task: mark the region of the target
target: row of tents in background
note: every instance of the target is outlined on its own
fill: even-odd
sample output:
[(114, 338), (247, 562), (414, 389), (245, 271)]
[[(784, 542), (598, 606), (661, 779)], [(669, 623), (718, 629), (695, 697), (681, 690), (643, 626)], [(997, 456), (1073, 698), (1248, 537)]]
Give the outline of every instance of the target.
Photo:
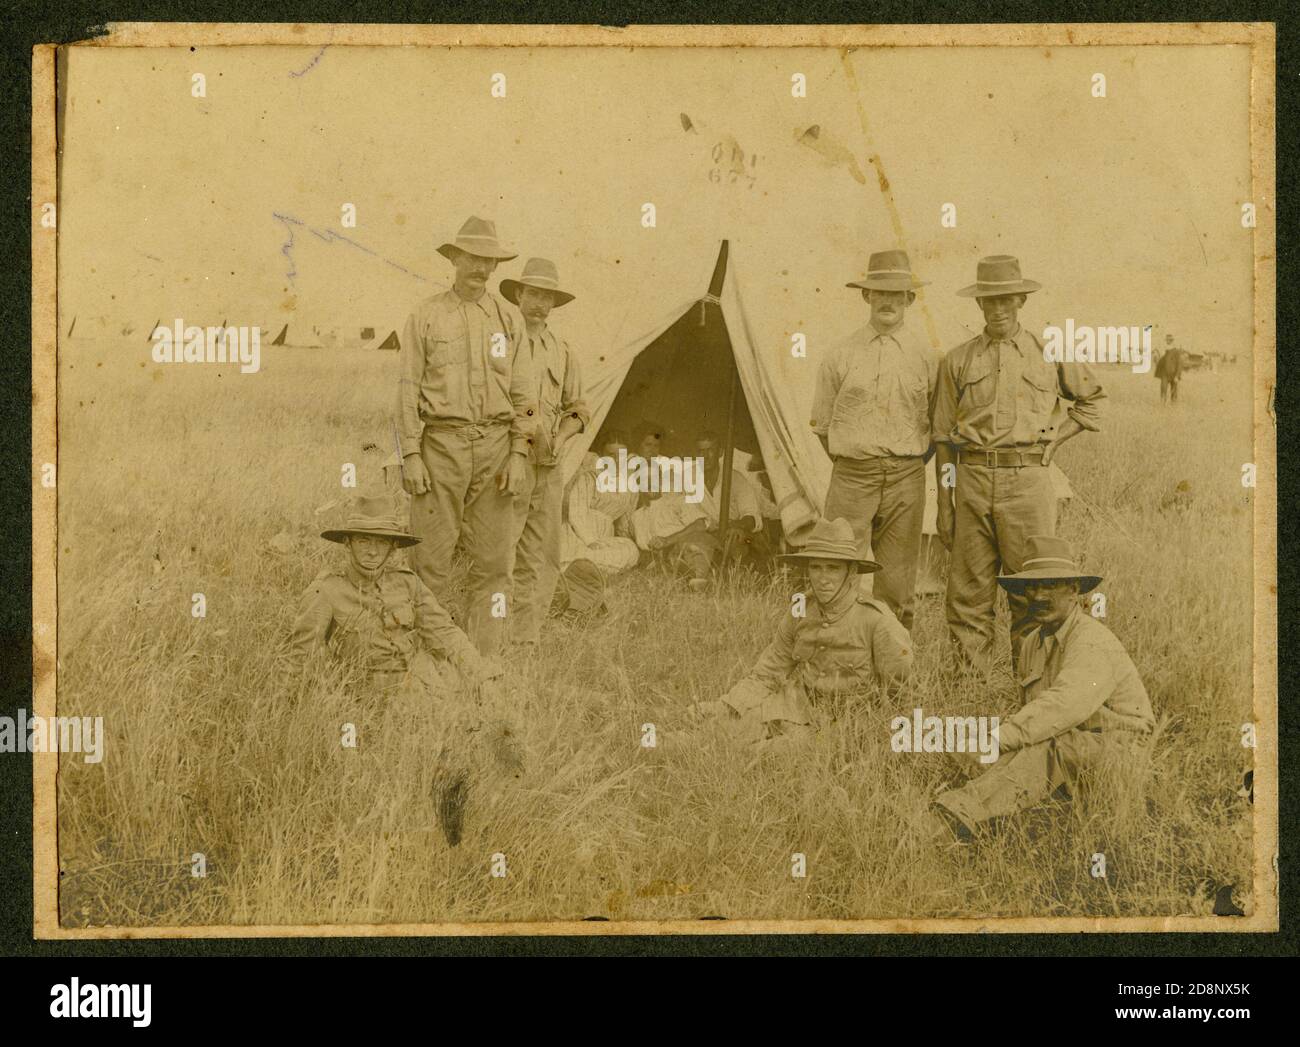
[[(357, 349), (398, 351), (400, 332), (405, 322), (403, 318), (399, 321), (372, 325), (326, 325), (292, 322), (281, 320), (260, 324), (262, 344), (290, 348), (319, 349)], [(151, 325), (138, 325), (133, 321), (114, 321), (104, 316), (83, 318), (74, 316), (64, 334), (71, 339), (110, 339), (139, 337), (148, 342), (153, 341), (153, 333), (160, 326), (171, 327), (171, 321), (162, 318)], [(215, 326), (219, 332), (225, 330), (229, 318), (224, 318)]]

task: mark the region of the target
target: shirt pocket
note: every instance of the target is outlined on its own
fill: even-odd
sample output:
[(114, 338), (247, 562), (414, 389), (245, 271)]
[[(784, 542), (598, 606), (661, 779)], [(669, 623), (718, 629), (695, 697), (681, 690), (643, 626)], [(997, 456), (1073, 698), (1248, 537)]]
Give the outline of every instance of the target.
[(832, 409), (832, 424), (856, 428), (862, 425), (864, 418), (872, 408), (871, 397), (866, 388), (856, 380), (851, 379), (842, 386), (834, 401)]
[(966, 368), (961, 381), (960, 402), (963, 407), (972, 408), (986, 407), (994, 401), (996, 395), (997, 375), (993, 360), (987, 353), (973, 359)]
[(900, 373), (898, 380), (898, 396), (890, 400), (896, 424), (928, 432), (929, 389), (928, 376), (923, 369), (910, 365)]
[(1027, 701), (1033, 699), (1042, 686), (1043, 668), (1028, 668), (1023, 674), (1018, 675), (1018, 683)]
[(1042, 362), (1028, 366), (1023, 373), (1022, 390), (1025, 397), (1025, 403), (1037, 414), (1049, 414), (1054, 409), (1058, 395), (1058, 386), (1055, 368)]

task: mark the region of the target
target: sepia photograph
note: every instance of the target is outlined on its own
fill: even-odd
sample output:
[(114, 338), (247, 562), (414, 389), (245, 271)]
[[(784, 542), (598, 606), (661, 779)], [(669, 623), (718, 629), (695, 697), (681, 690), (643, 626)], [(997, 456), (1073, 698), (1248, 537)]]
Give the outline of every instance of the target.
[(0, 717), (0, 749), (34, 758), (35, 932), (41, 938), (510, 934), (1276, 931), (1278, 851), (1273, 26), (1262, 24), (910, 26), (397, 26), (125, 24), (33, 55), (33, 695), (16, 717)]

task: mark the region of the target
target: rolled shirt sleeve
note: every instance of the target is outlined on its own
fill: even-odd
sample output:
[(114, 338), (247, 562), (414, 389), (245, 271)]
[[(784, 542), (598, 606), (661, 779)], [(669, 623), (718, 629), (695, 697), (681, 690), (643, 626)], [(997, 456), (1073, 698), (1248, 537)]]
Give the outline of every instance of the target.
[(528, 353), (521, 351), (524, 340), (513, 314), (503, 310), (511, 346), (511, 367), (509, 396), (513, 411), (510, 428), (511, 453), (529, 454), (538, 422), (537, 384), (532, 362)]
[(566, 347), (566, 368), (562, 393), (561, 420), (566, 416), (575, 418), (580, 422), (581, 431), (585, 431), (590, 421), (590, 411), (584, 397), (584, 390), (580, 366), (576, 354)]
[(1107, 397), (1091, 365), (1078, 363), (1059, 363), (1057, 367), (1059, 384), (1062, 397), (1071, 403), (1066, 413), (1083, 428), (1094, 432), (1099, 431), (1102, 401)]
[(811, 415), (811, 426), (814, 433), (821, 437), (828, 437), (835, 402), (843, 376), (839, 366), (840, 355), (837, 347), (821, 361), (818, 369)]
[(932, 438), (935, 443), (956, 443), (954, 431), (956, 422), (958, 397), (956, 383), (952, 371), (955, 355), (961, 350), (955, 349), (944, 356), (938, 365), (933, 400), (931, 424)]
[(399, 377), (396, 415), (400, 453), (403, 457), (420, 451), (423, 426), (419, 411), (419, 406), (424, 367), (424, 347), (418, 333), (419, 329), (416, 313), (408, 315), (399, 347)]

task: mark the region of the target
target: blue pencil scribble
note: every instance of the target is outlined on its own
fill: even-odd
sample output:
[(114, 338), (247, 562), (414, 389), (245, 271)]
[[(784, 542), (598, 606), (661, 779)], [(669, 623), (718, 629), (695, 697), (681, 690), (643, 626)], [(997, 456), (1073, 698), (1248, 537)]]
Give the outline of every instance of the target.
[(367, 255), (404, 274), (422, 282), (430, 282), (428, 277), (413, 271), (399, 263), (385, 257), (378, 252), (351, 238), (333, 230), (315, 228), (292, 216), (273, 211), (273, 218), (285, 224), (288, 238), (281, 250), (290, 265), (285, 277), (293, 287), (297, 271), (292, 252), (295, 241), (293, 226), (299, 226), (326, 243), (338, 243), (360, 251)]
[(316, 66), (325, 52), (329, 45), (323, 45), (317, 53), (308, 64), (302, 70), (296, 71), (290, 71), (288, 75), (293, 78), (301, 77), (307, 73)]
[(297, 271), (293, 259), (292, 250), (294, 243), (294, 236), (291, 225), (304, 225), (300, 220), (273, 211), (273, 218), (285, 224), (288, 235), (288, 239), (282, 247), (281, 252), (287, 259), (289, 266), (286, 276), (291, 286), (293, 286)]

